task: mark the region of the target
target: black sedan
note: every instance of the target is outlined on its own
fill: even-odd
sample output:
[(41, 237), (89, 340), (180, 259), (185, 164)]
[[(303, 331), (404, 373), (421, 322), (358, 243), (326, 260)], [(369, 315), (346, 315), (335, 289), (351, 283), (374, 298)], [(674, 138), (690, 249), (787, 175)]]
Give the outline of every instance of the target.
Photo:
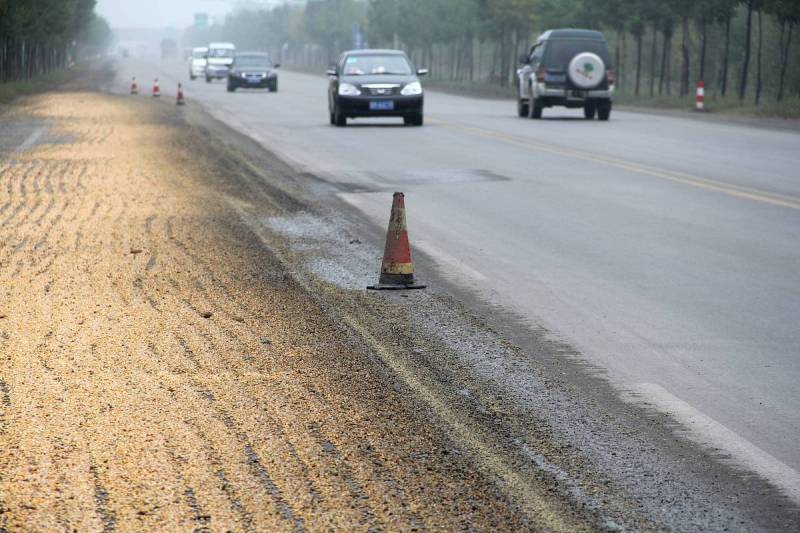
[(330, 124), (341, 127), (346, 126), (348, 118), (365, 117), (403, 117), (405, 125), (422, 126), (424, 98), (422, 87), (418, 77), (427, 74), (427, 70), (415, 70), (408, 58), (402, 51), (384, 50), (357, 50), (343, 53), (335, 66), (328, 71), (330, 77), (329, 100)]
[(241, 53), (236, 55), (229, 71), (227, 81), (227, 88), (228, 92), (233, 92), (240, 88), (257, 89), (267, 89), (271, 92), (277, 92), (278, 88), (278, 77), (275, 71), (280, 65), (272, 63), (269, 55), (262, 53), (248, 52), (250, 53)]

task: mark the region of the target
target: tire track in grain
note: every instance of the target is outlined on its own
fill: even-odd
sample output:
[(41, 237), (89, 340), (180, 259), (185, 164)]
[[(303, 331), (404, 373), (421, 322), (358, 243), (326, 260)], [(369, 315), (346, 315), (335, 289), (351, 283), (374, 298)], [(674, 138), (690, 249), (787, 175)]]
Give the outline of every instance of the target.
[[(364, 495), (363, 491), (355, 480), (352, 475), (349, 476), (345, 475), (347, 484), (354, 495), (353, 499), (361, 510), (363, 516), (365, 516), (367, 521), (375, 514), (369, 507), (363, 503)], [(394, 483), (395, 487), (399, 485), (384, 467), (380, 473), (382, 478), (388, 478), (390, 483)], [(420, 523), (419, 517), (409, 516), (409, 523), (416, 524)], [(202, 290), (202, 284), (196, 280), (193, 284), (198, 290)], [(187, 304), (193, 312), (197, 311), (197, 307), (190, 304)], [(173, 286), (178, 290), (178, 283), (173, 280)], [(331, 445), (329, 442), (325, 446), (329, 451)], [(218, 326), (216, 319), (215, 321), (208, 323)], [(344, 469), (350, 473), (353, 471), (348, 467)], [(204, 296), (207, 301), (212, 298), (209, 296)], [(221, 332), (225, 333), (226, 331), (223, 327)], [(322, 398), (317, 396), (318, 401)]]
[(110, 508), (109, 501), (109, 493), (101, 482), (99, 474), (96, 465), (92, 463), (90, 467), (90, 472), (93, 480), (94, 488), (94, 496), (96, 512), (103, 526), (103, 533), (113, 533), (116, 529), (116, 513)]
[(307, 425), (309, 431), (326, 455), (330, 456), (337, 470), (350, 492), (351, 497), (356, 504), (359, 512), (362, 518), (359, 525), (366, 527), (368, 532), (375, 532), (383, 528), (378, 525), (374, 511), (369, 504), (369, 500), (363, 488), (359, 482), (355, 480), (352, 469), (334, 444), (323, 435), (318, 423), (312, 422)]
[[(267, 493), (276, 509), (283, 519), (292, 523), (296, 531), (304, 531), (303, 521), (285, 500), (281, 492), (261, 463), (260, 459), (253, 450), (249, 440), (243, 432), (237, 429), (237, 424), (224, 408), (217, 405), (214, 395), (190, 379), (187, 384), (191, 385), (193, 393), (209, 407), (211, 415), (222, 423), (229, 433), (231, 440), (237, 443), (239, 451), (248, 466), (249, 472)], [(222, 468), (218, 468), (215, 473), (220, 479), (225, 480), (231, 506), (235, 510), (242, 516), (247, 530), (253, 531), (253, 520), (252, 513), (247, 510), (234, 490), (227, 481), (227, 476)], [(190, 424), (211, 452), (211, 456), (216, 458), (218, 464), (222, 465), (224, 462), (215, 451), (201, 426), (186, 419), (184, 422)], [(151, 343), (148, 347), (149, 351), (159, 359), (163, 361), (156, 346)], [(173, 389), (168, 387), (171, 396), (175, 398)]]
[[(244, 531), (248, 533), (255, 531), (253, 524), (253, 514), (245, 508), (234, 486), (229, 480), (223, 465), (224, 461), (214, 448), (201, 426), (192, 419), (184, 419), (183, 423), (190, 429), (199, 440), (204, 454), (209, 460), (209, 466), (213, 468), (213, 473), (222, 483), (220, 489), (225, 493), (232, 511), (238, 516), (244, 527)], [(167, 386), (162, 382), (158, 382), (159, 386), (171, 399), (174, 405), (181, 405), (173, 388)], [(148, 349), (157, 357), (157, 349), (151, 344)]]

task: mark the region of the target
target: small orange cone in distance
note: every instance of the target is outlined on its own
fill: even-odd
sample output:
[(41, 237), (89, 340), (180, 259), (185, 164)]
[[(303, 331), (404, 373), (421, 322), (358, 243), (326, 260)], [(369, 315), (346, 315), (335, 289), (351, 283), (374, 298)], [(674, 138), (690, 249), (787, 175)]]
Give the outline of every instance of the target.
[(158, 78), (155, 78), (154, 83), (152, 95), (154, 97), (160, 97), (160, 88)]
[(130, 93), (132, 95), (137, 95), (138, 93), (138, 88), (136, 80), (136, 77), (132, 77), (132, 81)]
[(423, 289), (427, 286), (416, 283), (414, 275), (413, 264), (407, 230), (405, 213), (404, 196), (403, 192), (395, 192), (387, 234), (386, 244), (379, 284), (367, 287), (371, 290), (394, 290)]
[(178, 87), (177, 98), (176, 105), (181, 106), (185, 105), (185, 100), (181, 82), (180, 84), (179, 82)]

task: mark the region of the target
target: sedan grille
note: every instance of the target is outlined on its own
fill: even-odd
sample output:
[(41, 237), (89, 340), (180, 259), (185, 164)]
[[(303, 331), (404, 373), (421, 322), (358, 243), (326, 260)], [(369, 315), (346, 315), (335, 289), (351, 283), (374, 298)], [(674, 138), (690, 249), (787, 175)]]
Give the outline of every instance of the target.
[(391, 84), (367, 84), (362, 86), (362, 89), (368, 94), (374, 96), (390, 96), (399, 94), (401, 89), (400, 85)]

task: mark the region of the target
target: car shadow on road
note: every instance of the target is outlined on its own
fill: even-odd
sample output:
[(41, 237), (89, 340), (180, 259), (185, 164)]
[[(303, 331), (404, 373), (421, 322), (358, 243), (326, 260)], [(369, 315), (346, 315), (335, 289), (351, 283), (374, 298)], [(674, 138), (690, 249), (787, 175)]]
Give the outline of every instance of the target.
[(366, 123), (354, 124), (348, 123), (346, 128), (395, 128), (403, 129), (407, 128), (411, 129), (410, 127), (405, 125), (402, 122), (397, 124), (393, 123)]

